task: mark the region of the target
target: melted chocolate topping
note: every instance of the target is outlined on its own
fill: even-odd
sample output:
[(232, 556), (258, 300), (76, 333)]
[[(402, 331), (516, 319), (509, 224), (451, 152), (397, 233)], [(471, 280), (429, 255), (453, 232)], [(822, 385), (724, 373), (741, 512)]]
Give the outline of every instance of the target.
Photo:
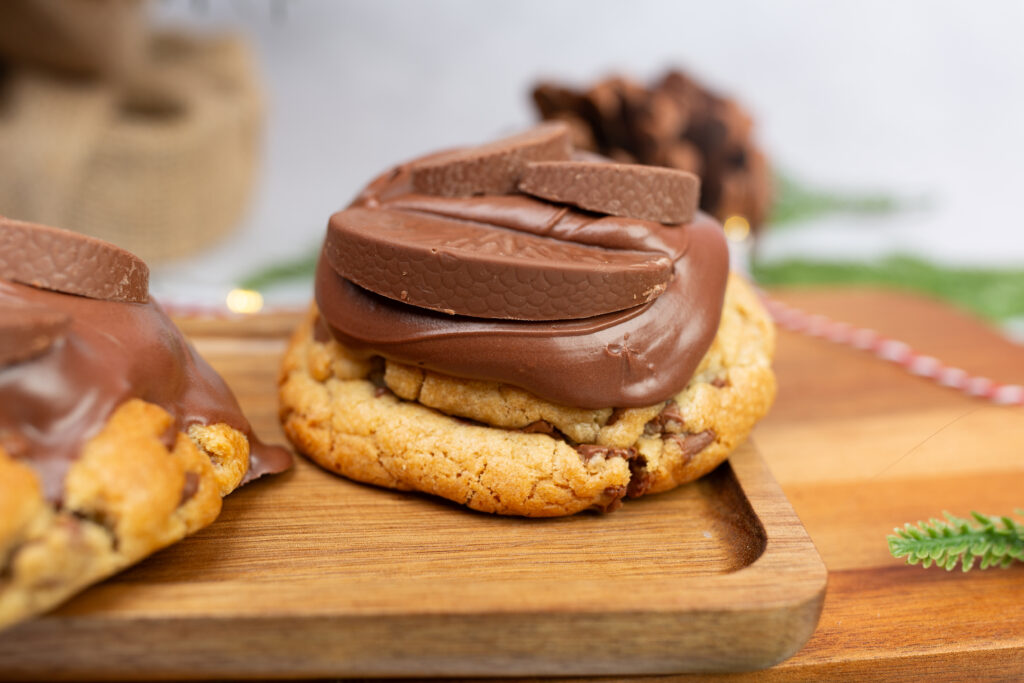
[(255, 436), (230, 390), (216, 372), (195, 352), (156, 302), (130, 303), (94, 299), (57, 293), (0, 280), (0, 305), (36, 305), (67, 314), (72, 319), (64, 335), (42, 354), (28, 361), (0, 368), (0, 444), (10, 455), (35, 469), (48, 500), (60, 502), (65, 475), (86, 441), (100, 431), (109, 416), (124, 401), (135, 397), (161, 406), (174, 417), (174, 432), (184, 431), (193, 424), (227, 424), (247, 435), (250, 445), (250, 468), (244, 481), (289, 468), (293, 457), (283, 448), (262, 444)]
[(455, 198), (417, 194), (413, 189), (407, 164), (376, 179), (352, 204), (357, 207), (403, 212), (411, 222), (424, 213), (434, 220), (423, 222), (425, 230), (439, 218), (455, 225), (468, 221), (609, 249), (662, 252), (674, 260), (674, 275), (665, 292), (654, 301), (621, 311), (581, 319), (539, 322), (483, 319), (433, 312), (374, 294), (339, 276), (322, 257), (316, 280), (316, 301), (331, 333), (344, 344), (374, 354), (461, 377), (497, 381), (519, 386), (549, 401), (584, 408), (648, 406), (672, 397), (686, 385), (717, 332), (728, 272), (727, 247), (719, 224), (704, 214), (683, 226), (665, 226), (655, 222), (596, 214), (522, 195), (486, 196)]

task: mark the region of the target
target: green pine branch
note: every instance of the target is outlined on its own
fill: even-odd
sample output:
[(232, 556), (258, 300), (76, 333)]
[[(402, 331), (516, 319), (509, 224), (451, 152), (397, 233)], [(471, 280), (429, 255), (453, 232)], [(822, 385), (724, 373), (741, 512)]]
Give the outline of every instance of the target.
[(1014, 560), (1024, 561), (1024, 526), (1006, 516), (998, 517), (972, 512), (973, 521), (944, 512), (946, 520), (932, 519), (927, 522), (919, 522), (917, 526), (907, 523), (903, 529), (896, 528), (895, 533), (887, 537), (889, 549), (892, 555), (897, 558), (906, 557), (909, 564), (921, 564), (926, 568), (934, 564), (950, 571), (960, 564), (965, 573), (974, 566), (976, 559), (980, 558), (980, 568), (985, 569), (992, 566), (1008, 567)]
[(860, 192), (825, 188), (808, 185), (785, 172), (777, 172), (774, 179), (776, 194), (768, 221), (769, 227), (773, 229), (798, 223), (803, 223), (822, 216), (836, 213), (870, 215), (886, 215), (913, 208), (919, 208), (927, 205), (926, 199), (900, 197), (882, 192)]
[(293, 281), (312, 280), (321, 250), (317, 247), (304, 254), (292, 259), (277, 262), (249, 273), (237, 283), (242, 289), (261, 290), (286, 282)]

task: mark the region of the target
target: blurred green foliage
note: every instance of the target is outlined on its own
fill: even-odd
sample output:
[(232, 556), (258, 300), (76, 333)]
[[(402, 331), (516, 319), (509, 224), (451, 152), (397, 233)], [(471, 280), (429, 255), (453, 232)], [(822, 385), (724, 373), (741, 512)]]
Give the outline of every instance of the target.
[(768, 230), (807, 222), (811, 219), (826, 215), (839, 213), (869, 215), (883, 215), (911, 208), (921, 208), (927, 204), (923, 199), (906, 199), (879, 192), (867, 192), (857, 193), (845, 191), (829, 190), (810, 186), (785, 173), (777, 173), (775, 179), (776, 196), (768, 222)]
[(944, 299), (994, 321), (1001, 321), (1024, 315), (1024, 269), (974, 269), (945, 267), (907, 256), (894, 256), (872, 263), (849, 263), (791, 260), (770, 264), (755, 263), (752, 270), (756, 281), (763, 285), (859, 285), (895, 288), (919, 292)]
[(282, 283), (292, 281), (311, 280), (315, 272), (321, 248), (317, 247), (306, 254), (290, 260), (278, 262), (254, 271), (237, 283), (240, 288), (261, 291)]

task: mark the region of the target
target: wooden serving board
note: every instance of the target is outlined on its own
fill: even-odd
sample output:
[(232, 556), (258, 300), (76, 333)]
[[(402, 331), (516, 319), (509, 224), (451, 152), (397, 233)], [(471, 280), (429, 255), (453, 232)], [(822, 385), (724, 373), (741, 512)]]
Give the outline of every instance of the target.
[[(780, 329), (775, 363), (780, 389), (774, 408), (755, 430), (758, 447), (811, 536), (830, 572), (822, 615), (814, 635), (797, 654), (769, 670), (721, 677), (729, 681), (761, 682), (818, 681), (1024, 681), (1024, 562), (1004, 569), (965, 572), (910, 566), (889, 554), (885, 537), (897, 526), (950, 512), (966, 517), (972, 509), (989, 514), (1009, 514), (1024, 507), (1024, 407), (999, 406), (915, 376), (868, 353)], [(930, 298), (887, 290), (847, 288), (794, 289), (771, 293), (789, 305), (883, 333), (953, 366), (1004, 383), (1024, 385), (1024, 346), (1013, 344), (979, 319)]]
[[(387, 491), (342, 480), (300, 459), (293, 472), (246, 486), (228, 498), (221, 516), (212, 526), (75, 598), (55, 612), (0, 634), (0, 679), (174, 679), (442, 675), (606, 675), (706, 671), (740, 671), (767, 667), (795, 653), (813, 633), (822, 605), (827, 572), (807, 534), (755, 448), (747, 444), (711, 476), (668, 493), (632, 501), (611, 515), (585, 514), (563, 519), (529, 520), (483, 515), (428, 496)], [(294, 318), (243, 323), (190, 323), (185, 326), (199, 348), (232, 385), (258, 432), (266, 439), (282, 439), (276, 418), (275, 371)]]

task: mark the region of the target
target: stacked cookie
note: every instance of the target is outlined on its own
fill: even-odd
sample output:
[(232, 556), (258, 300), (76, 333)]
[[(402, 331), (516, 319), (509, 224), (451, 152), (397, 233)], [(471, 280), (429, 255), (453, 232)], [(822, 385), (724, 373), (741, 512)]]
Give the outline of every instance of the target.
[(148, 267), (135, 256), (108, 243), (76, 233), (0, 218), (0, 589), (0, 627), (50, 608), (74, 593), (209, 524), (220, 512), (221, 498), (246, 481), (290, 466), (289, 452), (259, 442), (226, 384), (195, 352), (148, 293)]
[(697, 210), (698, 179), (687, 172), (615, 163), (573, 151), (567, 126), (547, 124), (522, 134), (486, 145), (437, 154), (399, 166), (373, 181), (348, 208), (330, 218), (316, 281), (316, 302), (305, 324), (295, 334), (282, 369), (280, 394), (283, 428), (298, 448), (324, 467), (358, 481), (438, 495), (481, 511), (528, 516), (562, 516), (590, 508), (613, 510), (625, 499), (667, 490), (711, 471), (742, 441), (771, 404), (775, 388), (770, 362), (774, 341), (771, 325), (746, 283), (728, 274), (727, 247), (718, 222)]

